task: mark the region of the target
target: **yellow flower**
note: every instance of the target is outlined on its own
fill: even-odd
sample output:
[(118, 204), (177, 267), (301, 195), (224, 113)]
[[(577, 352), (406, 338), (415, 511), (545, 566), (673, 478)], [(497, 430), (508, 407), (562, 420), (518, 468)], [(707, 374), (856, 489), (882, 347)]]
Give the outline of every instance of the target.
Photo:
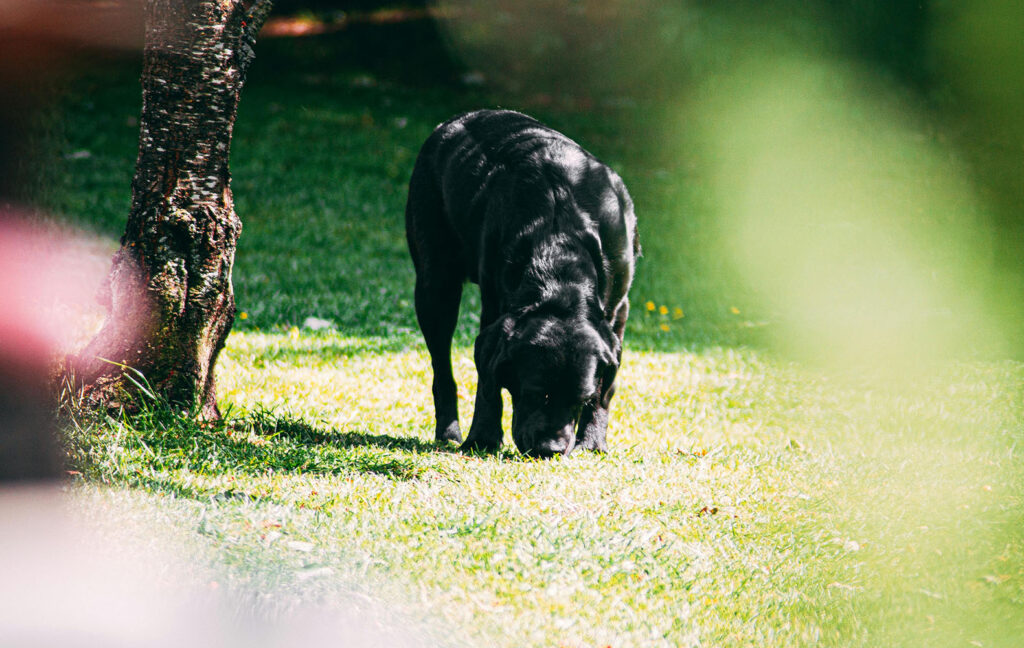
[(668, 323), (661, 323), (659, 328), (663, 331), (666, 332), (670, 330), (670, 327)]
[(647, 301), (645, 305), (647, 310), (653, 312), (656, 308), (656, 304), (652, 301)]
[(680, 319), (684, 317), (684, 313), (682, 309), (677, 307), (673, 311), (673, 319)]
[(288, 333), (289, 337), (293, 339), (297, 339), (299, 336), (300, 332), (298, 328), (299, 327), (293, 326), (289, 329)]
[(661, 315), (667, 315), (668, 311), (668, 310), (667, 306), (662, 305), (658, 310)]
[(730, 307), (730, 312), (735, 315), (736, 315), (740, 314), (740, 310), (738, 308), (734, 307)]
[(240, 312), (238, 316), (240, 320), (244, 320), (248, 318), (248, 316), (247, 312), (242, 311), (244, 312)]

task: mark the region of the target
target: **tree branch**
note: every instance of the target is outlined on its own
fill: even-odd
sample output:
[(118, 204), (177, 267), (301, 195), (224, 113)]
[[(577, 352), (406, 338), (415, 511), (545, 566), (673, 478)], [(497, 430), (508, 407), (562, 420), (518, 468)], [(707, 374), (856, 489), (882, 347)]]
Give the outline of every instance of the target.
[(231, 38), (234, 42), (235, 61), (243, 77), (255, 56), (254, 46), (256, 39), (272, 8), (273, 0), (257, 0), (250, 4), (242, 2), (237, 3), (228, 22)]

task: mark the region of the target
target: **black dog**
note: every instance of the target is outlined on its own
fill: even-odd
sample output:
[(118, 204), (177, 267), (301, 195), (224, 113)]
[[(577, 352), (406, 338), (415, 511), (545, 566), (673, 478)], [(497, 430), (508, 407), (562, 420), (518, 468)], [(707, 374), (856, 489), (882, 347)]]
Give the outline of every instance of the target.
[(513, 405), (512, 436), (519, 450), (532, 455), (568, 454), (576, 447), (605, 451), (608, 409), (621, 356), (623, 334), (629, 308), (627, 297), (639, 251), (633, 203), (619, 176), (567, 137), (522, 114), (509, 111), (482, 110), (457, 116), (439, 126), (425, 142), (412, 172), (406, 214), (407, 239), (416, 270), (415, 303), (417, 317), (431, 355), (437, 440), (461, 441), (450, 349), (465, 279), (480, 285), (482, 305), (481, 328), (475, 344), (475, 361), (479, 378), (472, 424), (463, 448), (495, 450), (501, 446), (502, 387), (511, 393)]

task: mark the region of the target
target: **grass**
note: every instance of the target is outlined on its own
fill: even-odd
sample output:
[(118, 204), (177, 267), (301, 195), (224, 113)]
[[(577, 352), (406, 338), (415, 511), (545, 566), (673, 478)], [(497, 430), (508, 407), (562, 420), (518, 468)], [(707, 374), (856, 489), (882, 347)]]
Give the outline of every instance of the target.
[[(382, 41), (375, 25), (337, 36), (262, 43), (239, 116), (232, 161), (236, 205), (244, 224), (234, 275), (240, 318), (217, 367), (218, 393), (228, 418), (219, 424), (198, 424), (155, 403), (138, 418), (77, 421), (68, 429), (73, 502), (130, 530), (158, 526), (182, 538), (184, 562), (205, 564), (225, 590), (231, 617), (280, 619), (313, 605), (341, 616), (368, 608), (387, 610), (382, 625), (423, 628), (408, 645), (558, 646), (1013, 646), (1024, 633), (1024, 474), (1021, 463), (1023, 365), (978, 359), (943, 364), (905, 379), (792, 364), (764, 343), (773, 318), (714, 254), (714, 192), (696, 154), (669, 154), (656, 147), (662, 113), (639, 103), (584, 112), (539, 105), (533, 111), (577, 138), (621, 171), (637, 202), (646, 254), (639, 267), (619, 391), (614, 399), (609, 453), (534, 462), (507, 448), (497, 455), (467, 455), (433, 442), (429, 363), (411, 311), (412, 273), (401, 230), (406, 178), (419, 143), (436, 123), (458, 110), (506, 101), (425, 72), (442, 68), (443, 52), (414, 24)], [(130, 61), (77, 79), (57, 112), (40, 204), (54, 214), (112, 239), (125, 219), (137, 126), (137, 65)], [(469, 289), (458, 331), (455, 357), (463, 429), (468, 429), (475, 377), (470, 354), (478, 299)], [(418, 44), (408, 68), (376, 49), (414, 35)], [(311, 315), (332, 322), (318, 332), (301, 325)]]
[[(308, 601), (324, 588), (361, 586), (415, 616), (434, 611), (459, 642), (489, 645), (860, 645), (977, 642), (987, 645), (1013, 645), (1022, 602), (1019, 456), (1014, 456), (1018, 407), (992, 408), (990, 399), (1022, 376), (1017, 366), (961, 367), (911, 390), (883, 391), (764, 361), (758, 352), (721, 349), (699, 353), (627, 352), (609, 455), (534, 462), (508, 450), (497, 456), (466, 456), (432, 443), (427, 359), (423, 351), (340, 354), (328, 351), (360, 343), (333, 333), (296, 341), (284, 334), (251, 333), (234, 336), (221, 369), (222, 397), (241, 410), (223, 426), (204, 427), (157, 412), (152, 421), (117, 422), (84, 430), (75, 443), (84, 482), (152, 493), (154, 508), (185, 501), (180, 523), (203, 537), (213, 558), (253, 587), (263, 588), (268, 577), (281, 596)], [(457, 358), (463, 396), (471, 392), (470, 354), (464, 349)], [(282, 349), (301, 351), (254, 370), (257, 358), (280, 358)], [(306, 573), (329, 568), (312, 590)]]

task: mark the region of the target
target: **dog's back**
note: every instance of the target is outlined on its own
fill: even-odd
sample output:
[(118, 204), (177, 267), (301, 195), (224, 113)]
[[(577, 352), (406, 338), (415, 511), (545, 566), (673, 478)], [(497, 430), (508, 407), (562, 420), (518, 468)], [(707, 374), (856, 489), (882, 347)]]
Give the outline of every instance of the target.
[[(448, 231), (448, 252), (462, 259), (465, 277), (477, 283), (502, 258), (514, 266), (535, 254), (540, 234), (568, 233), (575, 235), (589, 235), (600, 286), (607, 302), (615, 302), (629, 285), (614, 280), (625, 272), (631, 274), (633, 260), (639, 252), (633, 203), (622, 181), (614, 171), (566, 136), (521, 113), (504, 110), (482, 110), (458, 115), (438, 126), (420, 151), (410, 188), (410, 200), (414, 193), (433, 194), (444, 203), (444, 219), (424, 224), (429, 228), (441, 227)], [(420, 223), (407, 223), (416, 238)]]

